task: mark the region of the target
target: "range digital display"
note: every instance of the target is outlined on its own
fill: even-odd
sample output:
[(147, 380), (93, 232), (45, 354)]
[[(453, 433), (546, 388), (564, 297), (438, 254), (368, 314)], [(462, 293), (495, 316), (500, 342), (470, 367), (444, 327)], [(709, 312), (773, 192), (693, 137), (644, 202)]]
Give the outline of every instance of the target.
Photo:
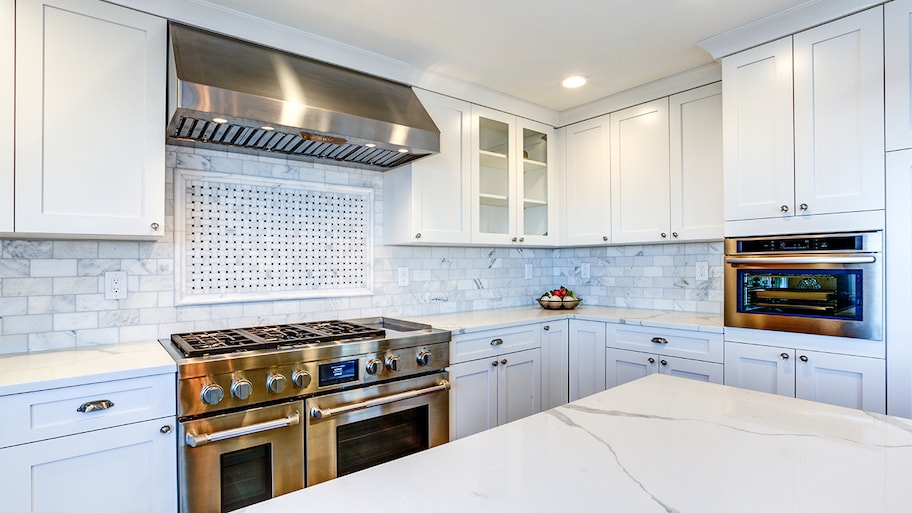
[(358, 380), (358, 360), (349, 360), (345, 361), (319, 365), (319, 387), (323, 387), (337, 384), (350, 382)]

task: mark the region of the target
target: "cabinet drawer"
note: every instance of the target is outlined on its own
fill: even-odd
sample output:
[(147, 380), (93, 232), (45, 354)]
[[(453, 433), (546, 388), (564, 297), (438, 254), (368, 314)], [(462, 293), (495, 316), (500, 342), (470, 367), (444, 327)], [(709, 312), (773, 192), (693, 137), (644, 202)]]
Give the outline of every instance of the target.
[[(176, 378), (173, 373), (89, 384), (63, 388), (45, 390), (0, 397), (0, 408), (4, 413), (4, 422), (0, 423), (0, 446), (4, 447), (104, 428), (175, 415), (175, 394)], [(106, 401), (114, 404), (110, 408), (84, 412), (77, 411), (82, 405), (95, 401)]]
[(723, 338), (721, 333), (710, 333), (687, 330), (665, 329), (612, 324), (608, 324), (606, 346), (611, 347), (656, 353), (666, 355), (719, 363), (723, 363)]
[(450, 363), (464, 362), (505, 353), (541, 347), (541, 328), (539, 324), (530, 324), (453, 336), (450, 346)]

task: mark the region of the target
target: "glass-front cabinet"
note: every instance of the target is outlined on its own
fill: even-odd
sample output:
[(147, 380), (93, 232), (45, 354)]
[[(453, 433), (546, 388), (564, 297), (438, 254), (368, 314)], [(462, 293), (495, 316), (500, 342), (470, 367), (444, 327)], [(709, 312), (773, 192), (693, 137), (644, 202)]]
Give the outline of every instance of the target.
[(548, 126), (489, 109), (473, 106), (473, 227), (472, 240), (477, 243), (543, 245), (553, 244), (554, 182), (552, 168), (549, 161), (553, 154), (552, 148), (553, 128)]

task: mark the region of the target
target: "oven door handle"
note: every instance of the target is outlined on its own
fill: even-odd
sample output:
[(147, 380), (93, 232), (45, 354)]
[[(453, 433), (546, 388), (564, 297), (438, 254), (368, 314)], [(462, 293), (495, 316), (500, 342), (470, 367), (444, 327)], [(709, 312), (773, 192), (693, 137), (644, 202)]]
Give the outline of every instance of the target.
[(725, 260), (729, 264), (763, 264), (767, 265), (786, 264), (863, 264), (874, 263), (877, 257), (870, 255), (865, 256), (835, 256), (831, 257), (819, 256), (797, 257), (730, 257)]
[(196, 434), (186, 433), (186, 444), (191, 447), (195, 448), (212, 442), (216, 442), (251, 434), (290, 426), (299, 424), (300, 420), (300, 413), (297, 411), (287, 417), (283, 418), (251, 425), (220, 431), (213, 433)]
[(361, 402), (347, 404), (333, 408), (325, 408), (313, 407), (310, 413), (311, 417), (319, 420), (333, 416), (347, 413), (358, 410), (383, 405), (429, 394), (449, 390), (450, 386), (449, 382), (445, 380), (441, 380), (438, 384), (430, 387), (414, 390), (399, 393), (375, 398)]

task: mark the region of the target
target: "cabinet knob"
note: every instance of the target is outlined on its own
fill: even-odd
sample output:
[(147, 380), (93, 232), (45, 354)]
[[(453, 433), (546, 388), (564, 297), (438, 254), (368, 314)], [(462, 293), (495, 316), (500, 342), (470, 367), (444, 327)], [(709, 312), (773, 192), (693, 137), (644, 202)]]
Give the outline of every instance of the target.
[(160, 224), (156, 222), (152, 222), (150, 226), (153, 231), (158, 231), (160, 228)]
[(672, 232), (672, 237), (674, 238), (678, 238), (679, 236), (678, 232)]
[(808, 357), (805, 355), (801, 355), (800, 357), (799, 355), (799, 360), (806, 363), (807, 361), (808, 363)]
[(783, 205), (779, 208), (782, 213), (786, 213), (790, 210), (789, 209), (788, 205)]
[(667, 366), (668, 362), (664, 359), (660, 361), (660, 364), (663, 366)]
[(789, 359), (789, 355), (786, 353), (784, 352), (780, 354), (780, 358), (783, 360), (787, 360)]
[(602, 239), (603, 241), (607, 242), (609, 239), (609, 237), (607, 236), (603, 236)]
[(808, 209), (808, 205), (805, 203), (801, 203), (799, 206), (800, 210), (803, 211), (807, 211)]
[(654, 364), (655, 362), (655, 358), (651, 357), (649, 357), (647, 361), (649, 362), (647, 363)]
[(519, 240), (520, 243), (524, 242), (524, 237), (520, 237)]
[(549, 331), (550, 330), (550, 326), (548, 325), (546, 325), (542, 328), (546, 331)]
[(497, 367), (499, 364), (499, 362), (497, 360), (493, 360), (491, 364), (493, 367)]
[(508, 362), (508, 360), (506, 359), (502, 359), (500, 362), (501, 364), (506, 365)]
[(667, 238), (667, 233), (663, 232), (661, 233), (660, 234), (661, 238)]
[(666, 344), (668, 343), (667, 339), (666, 339), (662, 337), (653, 337), (650, 342), (662, 344)]
[(423, 235), (419, 232), (417, 233), (416, 233), (415, 237), (416, 239), (420, 239), (422, 236)]
[(172, 428), (170, 425), (165, 425), (160, 428), (160, 433), (165, 434), (167, 434), (171, 432)]
[(514, 237), (510, 240), (515, 243), (518, 240), (517, 237)]
[(496, 346), (501, 345), (503, 344), (503, 340), (500, 338), (494, 338), (490, 343), (491, 346)]

